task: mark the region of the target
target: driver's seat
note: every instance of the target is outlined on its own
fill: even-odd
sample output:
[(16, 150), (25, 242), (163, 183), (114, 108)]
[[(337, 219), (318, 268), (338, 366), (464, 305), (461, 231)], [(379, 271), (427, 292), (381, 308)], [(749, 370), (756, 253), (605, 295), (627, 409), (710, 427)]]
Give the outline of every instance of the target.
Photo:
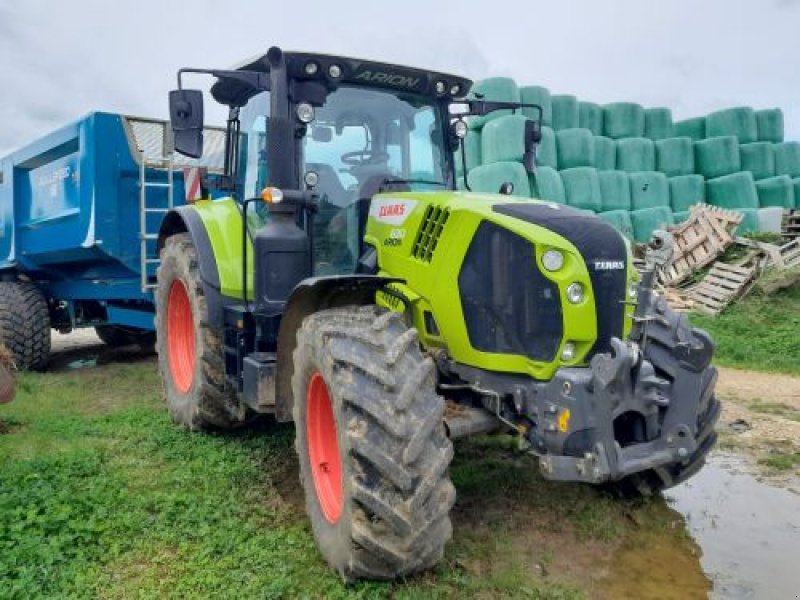
[(332, 166), (324, 163), (306, 163), (306, 170), (312, 170), (318, 174), (318, 183), (316, 188), (328, 196), (328, 202), (338, 207), (344, 207), (349, 205), (351, 200), (351, 193), (346, 190), (342, 184), (340, 179)]

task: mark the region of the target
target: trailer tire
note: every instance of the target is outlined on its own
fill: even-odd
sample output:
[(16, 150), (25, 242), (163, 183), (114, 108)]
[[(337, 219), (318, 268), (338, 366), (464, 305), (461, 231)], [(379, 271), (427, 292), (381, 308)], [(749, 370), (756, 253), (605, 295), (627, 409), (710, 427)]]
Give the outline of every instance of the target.
[(170, 415), (175, 422), (194, 430), (234, 428), (246, 422), (251, 414), (234, 392), (226, 387), (221, 333), (208, 327), (208, 310), (198, 267), (197, 253), (189, 234), (179, 233), (167, 239), (161, 252), (161, 261), (157, 272), (156, 307), (156, 345), (159, 369)]
[(154, 331), (111, 325), (95, 326), (95, 331), (101, 341), (112, 348), (116, 348), (135, 345), (139, 346), (144, 352), (153, 352), (156, 340), (156, 335)]
[(51, 329), (48, 303), (42, 292), (35, 284), (25, 281), (0, 281), (0, 339), (11, 354), (18, 370), (44, 370), (48, 364), (51, 347)]
[(444, 400), (436, 393), (436, 369), (432, 360), (421, 353), (416, 329), (406, 327), (401, 315), (373, 306), (326, 309), (307, 317), (298, 332), (292, 383), (294, 418), (301, 479), (314, 535), (323, 557), (347, 581), (362, 579), (388, 580), (425, 570), (439, 563), (452, 532), (449, 514), (455, 500), (455, 491), (448, 474), (454, 450), (443, 425)]

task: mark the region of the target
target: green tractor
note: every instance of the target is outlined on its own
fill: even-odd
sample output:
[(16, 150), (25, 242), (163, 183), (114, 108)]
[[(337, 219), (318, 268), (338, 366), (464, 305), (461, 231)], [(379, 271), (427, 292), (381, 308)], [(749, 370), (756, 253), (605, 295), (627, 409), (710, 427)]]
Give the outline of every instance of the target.
[[(657, 237), (648, 251), (646, 272), (640, 281), (625, 237), (594, 216), (560, 205), (512, 196), (505, 181), (494, 195), (458, 191), (457, 160), (462, 159), (467, 118), (522, 106), (468, 96), (471, 81), (451, 75), (377, 62), (275, 49), (236, 70), (183, 69), (169, 100), (176, 151), (193, 158), (203, 155), (203, 93), (180, 85), (186, 73), (206, 73), (216, 78), (210, 94), (229, 109), (224, 174), (212, 182), (218, 195), (175, 209), (164, 218), (159, 234), (160, 262), (157, 275), (157, 348), (168, 408), (173, 420), (195, 431), (238, 427), (261, 413), (295, 425), (300, 474), (314, 535), (324, 557), (345, 579), (389, 579), (425, 570), (438, 562), (451, 535), (450, 511), (457, 495), (449, 477), (454, 438), (496, 431), (514, 433), (548, 479), (607, 485), (645, 495), (673, 485), (697, 472), (714, 443), (719, 404), (714, 396), (713, 341), (652, 293), (654, 269), (669, 257), (669, 237)], [(525, 164), (533, 172), (540, 121), (532, 118), (524, 127)]]

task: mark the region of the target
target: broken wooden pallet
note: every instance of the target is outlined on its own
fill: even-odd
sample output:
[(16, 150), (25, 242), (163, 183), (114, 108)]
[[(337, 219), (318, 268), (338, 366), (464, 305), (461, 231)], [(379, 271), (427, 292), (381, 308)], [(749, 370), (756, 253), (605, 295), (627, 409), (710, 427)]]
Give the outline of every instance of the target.
[(671, 230), (675, 243), (672, 263), (659, 272), (659, 281), (665, 285), (675, 285), (688, 278), (691, 274), (713, 262), (719, 256), (733, 243), (735, 229), (741, 222), (743, 217), (740, 213), (707, 205), (696, 205), (691, 208), (691, 215), (685, 223)]
[(795, 209), (786, 212), (783, 217), (781, 231), (782, 229), (782, 235), (786, 238), (795, 239), (800, 238), (800, 210)]
[(706, 276), (688, 292), (689, 298), (694, 301), (696, 309), (707, 314), (717, 315), (734, 300), (747, 292), (753, 285), (758, 266), (735, 266), (719, 262), (714, 264)]
[(688, 291), (674, 288), (664, 288), (657, 291), (661, 295), (670, 307), (677, 312), (688, 312), (694, 309), (695, 303), (688, 295)]

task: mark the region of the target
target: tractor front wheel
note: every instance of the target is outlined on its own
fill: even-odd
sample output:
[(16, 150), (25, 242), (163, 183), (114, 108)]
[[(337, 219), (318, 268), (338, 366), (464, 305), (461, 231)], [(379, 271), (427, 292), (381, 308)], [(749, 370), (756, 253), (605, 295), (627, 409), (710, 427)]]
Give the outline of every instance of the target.
[(444, 400), (435, 393), (435, 364), (421, 353), (416, 330), (407, 328), (401, 315), (372, 306), (323, 310), (306, 318), (297, 336), (292, 383), (296, 444), (307, 507), (316, 541), (325, 559), (348, 581), (364, 578), (391, 579), (427, 569), (439, 562), (452, 531), (449, 513), (456, 495), (448, 473), (454, 451), (443, 426)]
[(191, 429), (232, 428), (245, 423), (250, 413), (232, 390), (226, 389), (221, 334), (208, 326), (207, 305), (199, 272), (197, 254), (189, 234), (177, 234), (167, 239), (161, 254), (161, 262), (157, 274), (158, 284), (155, 295), (156, 303), (156, 345), (159, 367), (169, 412), (174, 421)]

